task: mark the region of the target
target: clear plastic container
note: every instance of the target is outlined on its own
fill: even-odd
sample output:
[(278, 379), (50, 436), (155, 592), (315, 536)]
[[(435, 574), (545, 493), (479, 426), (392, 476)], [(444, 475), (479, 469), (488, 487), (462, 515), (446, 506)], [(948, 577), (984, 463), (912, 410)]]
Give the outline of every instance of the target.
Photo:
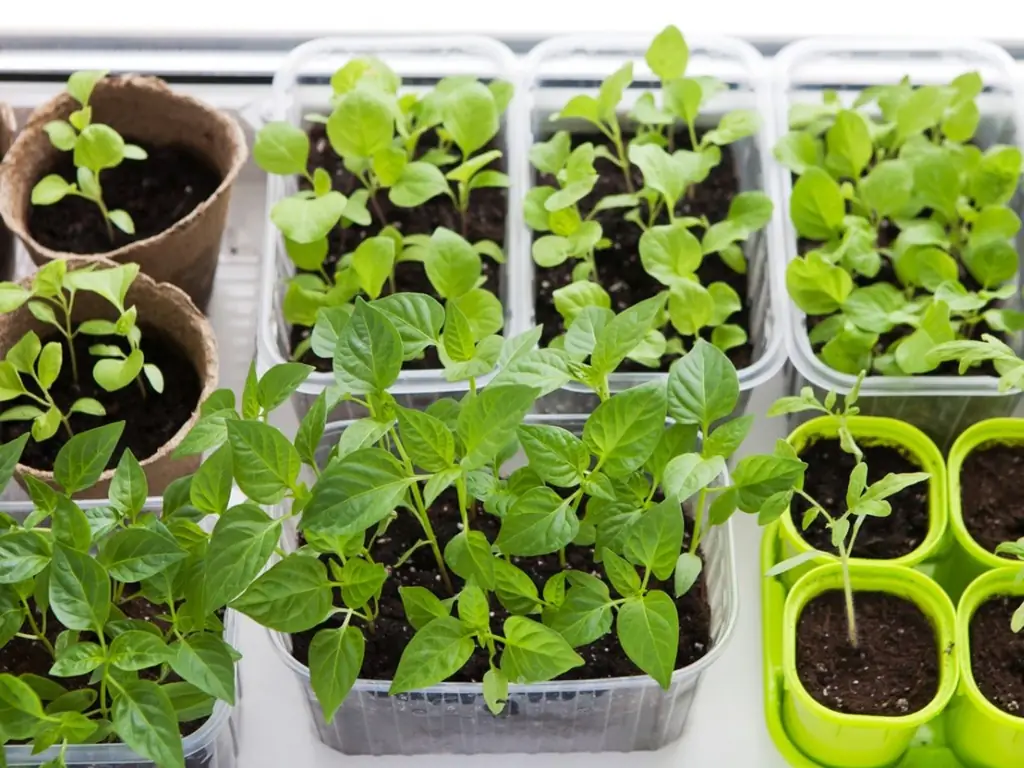
[[(997, 143), (1020, 144), (1024, 138), (1022, 104), (1016, 93), (1017, 67), (1010, 55), (996, 45), (979, 41), (893, 38), (812, 38), (786, 46), (775, 58), (774, 94), (775, 124), (772, 144), (788, 131), (788, 110), (793, 103), (820, 103), (824, 88), (837, 89), (843, 99), (851, 102), (861, 90), (872, 85), (895, 84), (906, 74), (914, 85), (945, 84), (966, 71), (979, 71), (986, 88), (977, 101), (982, 118), (975, 140), (983, 147)], [(944, 451), (970, 425), (986, 418), (1011, 415), (1022, 397), (1019, 391), (1001, 395), (995, 377), (924, 376), (892, 377), (873, 375), (865, 379), (858, 404), (863, 414), (893, 417), (909, 422), (928, 433)], [(805, 314), (784, 294), (788, 315), (786, 345), (791, 364), (787, 386), (794, 395), (802, 386), (812, 386), (819, 396), (830, 390), (846, 395), (856, 378), (827, 367), (813, 352), (807, 334)], [(778, 280), (784, 286), (784, 265), (797, 256), (797, 234), (788, 214), (793, 182), (790, 172), (776, 164), (777, 205), (783, 214), (784, 258)], [(1024, 213), (1020, 191), (1011, 204), (1019, 214)], [(1024, 232), (1017, 237), (1018, 252), (1024, 249)], [(1021, 309), (1019, 296), (1010, 306)]]
[[(518, 86), (515, 57), (509, 48), (492, 38), (473, 36), (369, 37), (355, 36), (316, 39), (293, 49), (273, 78), (272, 97), (263, 111), (264, 120), (285, 120), (301, 126), (303, 114), (325, 110), (331, 93), (329, 77), (350, 58), (371, 55), (382, 59), (403, 79), (403, 90), (426, 91), (445, 76), (470, 75), (485, 79), (505, 79)], [(264, 244), (257, 335), (257, 366), (260, 374), (273, 365), (290, 360), (289, 325), (283, 320), (282, 307), (285, 285), (296, 269), (284, 249), (283, 239), (268, 217), (274, 203), (296, 190), (296, 180), (273, 175), (268, 178)], [(404, 370), (390, 392), (406, 407), (422, 408), (447, 393), (466, 391), (467, 382), (448, 382), (440, 369), (426, 370)], [(520, 97), (515, 95), (502, 121), (505, 158), (510, 170), (518, 166), (523, 143), (515, 134), (516, 121), (511, 119)], [(324, 387), (333, 382), (332, 374), (314, 372), (291, 397), (301, 418)], [(508, 191), (505, 254), (515, 253), (520, 235), (519, 191), (512, 186)], [(506, 264), (502, 284), (502, 302), (505, 309), (505, 333), (513, 326), (510, 270)], [(331, 415), (332, 420), (358, 417), (366, 414), (351, 403), (342, 403)]]
[[(721, 655), (736, 623), (739, 598), (731, 523), (710, 529), (702, 545), (710, 606), (712, 645), (707, 654), (695, 663), (673, 673), (670, 690), (663, 690), (648, 676), (596, 680), (562, 681), (510, 686), (509, 704), (501, 715), (494, 717), (485, 705), (481, 684), (443, 683), (419, 692), (389, 696), (390, 681), (359, 679), (331, 722), (325, 723), (310, 684), (309, 669), (290, 654), (290, 636), (271, 631), (272, 641), (284, 662), (300, 680), (318, 736), (327, 745), (347, 755), (402, 755), (468, 753), (624, 752), (658, 749), (680, 738), (702, 674)], [(527, 423), (555, 424), (579, 432), (585, 417), (575, 415), (527, 416)], [(323, 460), (347, 424), (329, 425), (322, 440), (319, 455)]]
[[(524, 124), (516, 132), (524, 142), (513, 177), (513, 189), (523, 190), (517, 202), (534, 186), (534, 170), (528, 160), (529, 146), (550, 136), (553, 130), (548, 118), (559, 111), (573, 95), (584, 93), (595, 95), (602, 80), (631, 59), (634, 64), (634, 82), (625, 92), (619, 111), (624, 117), (641, 93), (660, 87), (643, 58), (652, 36), (590, 34), (552, 38), (535, 47), (525, 60), (522, 84), (522, 99), (517, 116)], [(730, 87), (713, 99), (701, 116), (700, 123), (716, 124), (721, 115), (733, 109), (755, 109), (761, 118), (761, 130), (754, 136), (731, 145), (740, 191), (760, 190), (770, 194), (773, 174), (771, 155), (772, 118), (769, 85), (764, 58), (751, 45), (736, 38), (686, 35), (690, 53), (687, 75), (715, 76)], [(770, 223), (747, 241), (744, 248), (748, 263), (748, 298), (751, 304), (749, 334), (755, 362), (739, 371), (741, 399), (737, 412), (743, 412), (751, 390), (767, 381), (780, 370), (785, 360), (781, 319), (773, 310), (785, 295), (781, 281), (781, 212), (777, 204)], [(517, 301), (512, 314), (521, 324), (513, 332), (521, 332), (536, 325), (534, 286), (536, 271), (531, 252), (533, 234), (519, 213), (518, 248), (509, 253), (513, 300)], [(558, 413), (589, 413), (598, 401), (586, 388), (572, 382), (568, 387), (547, 397), (539, 404), (541, 411)], [(610, 374), (609, 386), (612, 393), (667, 376), (659, 372), (644, 373), (625, 372)], [(588, 131), (587, 125), (580, 123), (579, 131)]]
[[(233, 707), (219, 700), (214, 706), (212, 714), (198, 730), (182, 739), (186, 768), (236, 768), (239, 749), (239, 707)], [(120, 768), (156, 768), (156, 764), (147, 760), (122, 743), (69, 746), (65, 752), (66, 765), (82, 768), (104, 768), (111, 765)], [(33, 755), (31, 745), (8, 745), (3, 748), (7, 766), (39, 766), (57, 757), (60, 750), (55, 747)], [(0, 502), (0, 513), (5, 513), (20, 521), (33, 510), (32, 502)], [(225, 636), (232, 645), (237, 645), (238, 621), (233, 611), (228, 611), (225, 620)], [(162, 507), (162, 498), (150, 497), (143, 508), (147, 511), (159, 511)], [(87, 500), (77, 502), (83, 509), (105, 506), (107, 502)], [(241, 678), (236, 664), (236, 701), (240, 704), (242, 697)]]

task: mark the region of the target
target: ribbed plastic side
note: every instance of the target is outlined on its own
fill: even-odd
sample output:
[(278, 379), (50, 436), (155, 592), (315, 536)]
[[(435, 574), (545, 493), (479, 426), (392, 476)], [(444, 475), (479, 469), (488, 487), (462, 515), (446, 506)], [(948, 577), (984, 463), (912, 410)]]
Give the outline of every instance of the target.
[[(977, 100), (982, 119), (975, 139), (982, 148), (997, 143), (1021, 144), (1024, 138), (1022, 108), (1016, 85), (1016, 65), (1004, 50), (992, 44), (973, 40), (929, 40), (902, 38), (813, 38), (788, 45), (774, 59), (773, 97), (776, 123), (772, 144), (788, 131), (788, 110), (793, 103), (820, 102), (824, 88), (838, 89), (841, 98), (851, 102), (862, 89), (873, 85), (895, 83), (906, 74), (914, 85), (944, 84), (966, 71), (979, 71), (986, 87)], [(1021, 400), (1021, 393), (999, 394), (995, 377), (943, 376), (887, 377), (872, 375), (865, 379), (858, 404), (863, 414), (904, 419), (926, 432), (945, 451), (960, 433), (970, 425), (984, 419), (1011, 415)], [(805, 315), (786, 297), (787, 325), (786, 346), (791, 365), (787, 376), (791, 393), (810, 385), (820, 397), (829, 389), (845, 395), (853, 384), (854, 377), (834, 371), (817, 358), (808, 340)], [(788, 213), (793, 182), (789, 171), (776, 164), (777, 207)], [(784, 265), (797, 256), (797, 235), (787, 213), (784, 217)], [(1011, 205), (1019, 214), (1024, 213), (1024, 198), (1019, 191)], [(1024, 232), (1017, 236), (1018, 253), (1024, 252)], [(1010, 306), (1021, 309), (1019, 296)], [(1018, 287), (1024, 287), (1018, 272)]]
[[(403, 89), (426, 90), (448, 75), (471, 75), (485, 79), (502, 78), (518, 86), (514, 54), (503, 44), (491, 38), (473, 36), (369, 37), (320, 38), (294, 48), (274, 78), (272, 99), (266, 110), (268, 119), (301, 123), (302, 115), (326, 108), (330, 94), (329, 77), (351, 57), (374, 56), (381, 58), (403, 78)], [(290, 358), (289, 327), (282, 316), (282, 302), (287, 281), (294, 273), (294, 266), (284, 250), (282, 238), (269, 219), (271, 206), (294, 189), (295, 181), (272, 175), (267, 183), (267, 212), (257, 335), (257, 368), (261, 372)], [(404, 370), (390, 392), (406, 407), (421, 408), (447, 393), (466, 391), (467, 382), (448, 382), (440, 370)], [(333, 381), (331, 373), (313, 373), (291, 398), (301, 419), (319, 392)], [(500, 135), (509, 169), (515, 167), (521, 142), (514, 134), (516, 122), (512, 117), (520, 99), (517, 93), (507, 109)], [(519, 191), (512, 187), (507, 191), (508, 201), (505, 252), (513, 252), (519, 233)], [(506, 313), (505, 332), (516, 325), (512, 317), (513, 297), (506, 267), (501, 297)], [(343, 403), (331, 415), (332, 420), (357, 418), (365, 414), (350, 403)]]
[[(596, 93), (601, 81), (628, 60), (634, 62), (635, 80), (620, 103), (623, 119), (640, 94), (660, 86), (643, 59), (650, 36), (579, 35), (551, 39), (537, 46), (526, 59), (521, 108), (517, 116), (525, 125), (516, 132), (526, 144), (519, 154), (518, 183), (524, 193), (534, 186), (534, 174), (527, 158), (530, 145), (551, 135), (549, 116), (557, 113), (573, 94)], [(734, 38), (688, 36), (690, 52), (688, 74), (716, 76), (730, 87), (716, 98), (702, 116), (702, 122), (714, 125), (725, 112), (735, 109), (753, 109), (760, 115), (762, 127), (758, 135), (730, 145), (741, 191), (759, 190), (769, 194), (773, 173), (769, 140), (772, 130), (770, 91), (764, 59), (751, 45)], [(784, 363), (783, 335), (778, 316), (772, 309), (783, 297), (781, 285), (773, 283), (773, 274), (781, 270), (781, 217), (777, 208), (768, 226), (751, 237), (744, 246), (748, 262), (750, 314), (749, 335), (753, 348), (753, 362), (738, 372), (742, 394), (737, 414), (744, 412), (750, 391), (775, 375)], [(521, 303), (512, 312), (524, 325), (516, 330), (523, 331), (535, 324), (534, 283), (537, 275), (531, 254), (533, 235), (522, 221), (518, 250), (510, 254), (509, 268), (515, 283), (513, 294)], [(539, 411), (550, 413), (588, 413), (597, 405), (597, 398), (579, 385), (571, 385), (539, 402)], [(666, 373), (612, 373), (608, 380), (612, 393), (655, 379), (666, 377)], [(778, 258), (779, 268), (770, 266)]]
[[(420, 692), (388, 696), (389, 681), (359, 680), (331, 722), (325, 723), (309, 682), (309, 669), (291, 657), (289, 635), (271, 632), (273, 642), (287, 665), (301, 680), (317, 733), (325, 744), (348, 755), (408, 755), (454, 753), (584, 752), (656, 750), (680, 738), (702, 674), (721, 654), (734, 626), (738, 608), (738, 588), (731, 524), (711, 529), (702, 545), (712, 618), (712, 646), (701, 660), (674, 673), (669, 690), (663, 690), (648, 676), (600, 680), (566, 681), (511, 686), (509, 704), (500, 716), (494, 717), (486, 707), (480, 684), (445, 683)], [(527, 417), (529, 423), (556, 424), (570, 430), (581, 430), (584, 417), (573, 415)], [(324, 456), (346, 425), (334, 424), (325, 433), (322, 444)]]

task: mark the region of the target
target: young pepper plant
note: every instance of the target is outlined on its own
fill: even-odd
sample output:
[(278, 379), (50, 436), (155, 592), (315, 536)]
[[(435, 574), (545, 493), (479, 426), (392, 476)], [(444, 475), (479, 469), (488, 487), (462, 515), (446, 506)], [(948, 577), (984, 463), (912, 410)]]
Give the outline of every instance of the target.
[[(114, 472), (107, 505), (83, 509), (71, 497), (93, 486), (111, 459), (125, 423), (118, 422), (76, 435), (59, 450), (53, 471), (59, 490), (28, 478), (28, 490), (35, 508), (23, 521), (0, 515), (0, 647), (31, 658), (48, 659), (51, 666), (22, 674), (0, 673), (0, 743), (31, 743), (34, 752), (49, 750), (47, 766), (63, 766), (69, 745), (121, 742), (161, 768), (185, 768), (180, 724), (209, 718), (217, 701), (235, 703), (235, 664), (241, 656), (224, 638), (223, 609), (227, 602), (245, 589), (273, 553), (281, 525), (250, 502), (228, 508), (231, 484), (213, 456), (197, 473), (173, 484), (165, 495), (162, 510), (146, 508), (147, 486), (145, 472), (129, 450), (123, 453)], [(8, 482), (27, 439), (23, 437), (0, 447), (0, 481)], [(197, 524), (207, 514), (219, 515), (212, 535)]]
[[(1022, 158), (1018, 148), (997, 144), (983, 151), (972, 143), (980, 119), (975, 101), (983, 86), (977, 73), (966, 73), (947, 86), (912, 87), (908, 82), (866, 89), (848, 109), (833, 92), (819, 105), (794, 104), (790, 116), (791, 131), (776, 145), (776, 157), (798, 177), (793, 188), (789, 214), (797, 233), (813, 246), (787, 266), (787, 286), (794, 303), (816, 321), (809, 328), (810, 340), (828, 366), (853, 375), (863, 368), (885, 375), (913, 375), (933, 371), (938, 363), (929, 353), (934, 345), (958, 339), (972, 339), (984, 332), (1012, 332), (1024, 328), (1024, 314), (1000, 305), (1016, 292), (1012, 282), (1018, 260), (1013, 240), (1020, 228), (1020, 219), (1008, 205), (1017, 188)], [(876, 103), (881, 117), (866, 110)]]
[(127, 142), (109, 125), (93, 122), (90, 101), (95, 85), (109, 73), (102, 71), (83, 71), (74, 73), (67, 80), (67, 93), (79, 103), (79, 108), (71, 113), (67, 120), (53, 120), (43, 126), (53, 146), (63, 152), (72, 151), (76, 173), (76, 182), (70, 183), (58, 174), (49, 174), (39, 181), (32, 190), (30, 202), (34, 205), (53, 205), (69, 195), (81, 197), (97, 205), (104, 219), (110, 240), (114, 241), (114, 227), (129, 235), (136, 233), (134, 223), (128, 212), (122, 209), (109, 210), (104, 198), (100, 180), (101, 172), (118, 166), (126, 159), (140, 161), (148, 158), (145, 149)]

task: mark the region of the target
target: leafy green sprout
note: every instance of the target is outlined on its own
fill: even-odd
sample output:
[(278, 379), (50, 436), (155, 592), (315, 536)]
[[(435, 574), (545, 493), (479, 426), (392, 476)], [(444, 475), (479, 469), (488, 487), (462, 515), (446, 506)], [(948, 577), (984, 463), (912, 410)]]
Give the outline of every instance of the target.
[(966, 340), (951, 341), (936, 346), (930, 354), (935, 362), (958, 361), (958, 372), (962, 375), (972, 368), (986, 362), (991, 362), (999, 376), (998, 388), (1001, 393), (1014, 388), (1019, 388), (1024, 380), (1024, 363), (1015, 351), (1003, 341), (989, 334), (983, 334), (980, 341)]
[[(221, 616), (227, 603), (245, 589), (272, 554), (281, 526), (251, 502), (229, 507), (230, 477), (218, 472), (215, 460), (167, 489), (161, 510), (146, 509), (147, 485), (145, 472), (129, 450), (118, 460), (105, 505), (83, 509), (72, 496), (94, 486), (112, 458), (125, 423), (118, 422), (76, 435), (59, 450), (54, 467), (56, 487), (26, 478), (34, 509), (23, 521), (0, 514), (0, 648), (17, 642), (52, 660), (44, 678), (36, 674), (0, 674), (4, 728), (0, 733), (0, 744), (31, 743), (34, 753), (54, 748), (58, 755), (45, 765), (64, 766), (68, 746), (119, 741), (162, 768), (185, 768), (180, 723), (208, 718), (218, 700), (234, 703), (236, 650), (225, 641)], [(29, 436), (25, 435), (0, 447), (0, 482), (8, 483)], [(151, 621), (132, 618), (143, 600), (154, 608)], [(208, 514), (217, 516), (212, 535), (197, 524)], [(64, 683), (85, 677), (88, 685)]]
[[(65, 340), (69, 349), (74, 383), (79, 383), (79, 369), (73, 344), (78, 335), (121, 335), (127, 339), (131, 351), (127, 354), (115, 345), (100, 344), (90, 347), (90, 354), (104, 358), (95, 363), (92, 374), (97, 384), (108, 392), (119, 390), (136, 378), (145, 395), (145, 389), (138, 374), (143, 373), (156, 392), (163, 392), (163, 376), (157, 365), (146, 363), (140, 346), (141, 332), (135, 323), (136, 307), (125, 308), (125, 297), (138, 272), (138, 264), (128, 264), (102, 270), (91, 266), (69, 271), (64, 260), (54, 260), (38, 270), (29, 288), (15, 283), (0, 283), (0, 312), (12, 312), (25, 305), (36, 319), (54, 328)], [(0, 403), (26, 397), (36, 403), (16, 405), (0, 413), (0, 421), (32, 421), (32, 437), (39, 442), (50, 439), (62, 425), (69, 436), (73, 435), (69, 419), (74, 412), (100, 417), (107, 414), (101, 403), (90, 397), (77, 398), (64, 413), (49, 392), (63, 367), (63, 347), (55, 340), (43, 344), (36, 332), (30, 330), (10, 348), (0, 366)], [(98, 294), (118, 310), (118, 321), (88, 320), (73, 326), (72, 315), (76, 299), (81, 291)], [(26, 385), (26, 377), (38, 392)]]
[(125, 142), (115, 129), (105, 124), (93, 122), (90, 99), (97, 83), (107, 75), (107, 71), (84, 71), (73, 73), (67, 81), (67, 93), (79, 103), (79, 108), (71, 113), (67, 120), (55, 120), (47, 123), (44, 128), (53, 146), (63, 152), (73, 151), (77, 182), (70, 183), (58, 174), (47, 175), (36, 184), (31, 193), (32, 205), (53, 205), (69, 195), (81, 197), (96, 204), (102, 213), (110, 241), (114, 240), (114, 227), (129, 235), (136, 233), (134, 223), (128, 212), (122, 209), (109, 210), (103, 196), (100, 180), (101, 171), (119, 166), (124, 159), (145, 160), (148, 154), (139, 146)]
[[(1016, 147), (996, 145), (983, 151), (972, 143), (980, 117), (975, 101), (983, 86), (977, 72), (956, 77), (950, 85), (913, 88), (905, 78), (900, 84), (866, 89), (848, 109), (834, 92), (827, 92), (823, 104), (794, 104), (790, 116), (791, 131), (775, 146), (776, 158), (797, 175), (789, 212), (798, 234), (817, 245), (787, 266), (787, 286), (794, 303), (808, 315), (823, 318), (809, 330), (811, 344), (821, 345), (821, 359), (833, 368), (851, 374), (865, 368), (887, 375), (912, 375), (933, 371), (939, 362), (929, 353), (936, 344), (975, 337), (980, 329), (1003, 333), (1024, 329), (1024, 313), (1000, 306), (1017, 291), (1012, 283), (1018, 261), (1014, 240), (1021, 220), (1008, 205), (1016, 190), (1021, 170), (1021, 152)], [(895, 331), (901, 334), (881, 352), (877, 346)], [(883, 269), (895, 271), (895, 284), (887, 282)], [(963, 273), (977, 286), (975, 290), (964, 285)], [(877, 114), (866, 111), (877, 104)]]
[(822, 402), (818, 400), (811, 387), (804, 387), (798, 396), (788, 396), (780, 398), (770, 407), (767, 413), (768, 417), (805, 412), (816, 412), (836, 418), (837, 423), (837, 432), (842, 450), (854, 456), (857, 462), (863, 461), (863, 453), (857, 444), (849, 425), (848, 419), (859, 415), (860, 409), (856, 404), (859, 398), (860, 390), (867, 372), (861, 371), (840, 406), (836, 392), (829, 391)]
[[(1024, 561), (1024, 538), (1011, 542), (1003, 542), (998, 545), (996, 549), (996, 554), (1011, 556), (1016, 557), (1019, 561)], [(1011, 628), (1014, 633), (1020, 633), (1024, 628), (1024, 603), (1022, 603), (1014, 612), (1011, 618)], [(1021, 568), (1018, 572), (1016, 579), (1018, 582), (1024, 579), (1024, 568)]]
[[(752, 135), (757, 129), (756, 114), (743, 110), (728, 113), (698, 141), (695, 128), (700, 108), (725, 86), (711, 78), (685, 76), (690, 52), (679, 30), (670, 26), (657, 36), (646, 53), (647, 62), (661, 82), (664, 105), (657, 107), (653, 93), (642, 94), (629, 114), (638, 126), (636, 138), (624, 145), (617, 108), (633, 78), (632, 63), (628, 63), (604, 80), (596, 97), (586, 94), (575, 95), (552, 120), (582, 120), (597, 127), (612, 143), (615, 152), (588, 142), (573, 148), (570, 134), (563, 130), (530, 148), (530, 161), (537, 170), (554, 178), (557, 186), (537, 185), (526, 196), (524, 214), (529, 227), (542, 235), (533, 243), (533, 257), (538, 266), (549, 268), (574, 260), (573, 283), (554, 291), (555, 304), (567, 327), (582, 306), (610, 307), (610, 297), (601, 285), (595, 252), (611, 245), (595, 215), (614, 209), (626, 209), (625, 217), (645, 230), (640, 242), (640, 259), (646, 272), (663, 286), (668, 302), (658, 328), (670, 324), (680, 338), (666, 339), (652, 333), (647, 354), (636, 362), (656, 367), (664, 354), (682, 355), (684, 338), (696, 337), (704, 328), (711, 328), (711, 342), (725, 351), (748, 341), (744, 328), (726, 321), (743, 307), (740, 297), (725, 281), (703, 286), (696, 274), (705, 256), (716, 253), (734, 272), (746, 273), (746, 261), (740, 244), (766, 225), (772, 214), (771, 201), (761, 192), (745, 192), (735, 196), (726, 219), (712, 224), (705, 217), (677, 216), (677, 206), (721, 161), (721, 147)], [(628, 192), (602, 197), (584, 213), (579, 204), (593, 192), (599, 176), (593, 165), (597, 157), (608, 160), (623, 170)], [(685, 122), (691, 137), (692, 150), (674, 150), (674, 126)], [(645, 182), (639, 191), (632, 182), (633, 165), (640, 169)], [(699, 239), (692, 231), (698, 227), (704, 231)]]

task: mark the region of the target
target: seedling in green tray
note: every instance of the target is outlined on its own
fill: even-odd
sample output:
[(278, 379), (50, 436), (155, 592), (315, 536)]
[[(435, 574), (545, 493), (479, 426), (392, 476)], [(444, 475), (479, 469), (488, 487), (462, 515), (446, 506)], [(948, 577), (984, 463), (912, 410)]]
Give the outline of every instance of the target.
[[(124, 336), (130, 352), (112, 344), (98, 344), (90, 347), (90, 353), (101, 358), (94, 365), (92, 375), (97, 384), (110, 393), (136, 382), (145, 391), (140, 374), (144, 375), (156, 392), (163, 391), (163, 375), (156, 365), (146, 362), (141, 347), (141, 332), (136, 323), (136, 307), (125, 308), (125, 297), (138, 272), (138, 264), (129, 264), (107, 269), (84, 268), (68, 271), (66, 261), (56, 259), (39, 269), (28, 288), (16, 283), (0, 283), (0, 311), (11, 312), (25, 305), (37, 320), (56, 329), (67, 344), (74, 381), (79, 382), (79, 365), (73, 348), (78, 334)], [(29, 331), (10, 348), (0, 366), (0, 403), (26, 397), (35, 402), (16, 405), (0, 413), (0, 421), (32, 421), (32, 436), (38, 443), (51, 438), (62, 425), (70, 436), (72, 431), (68, 416), (78, 413), (101, 417), (106, 413), (102, 404), (93, 398), (83, 397), (72, 402), (65, 413), (56, 402), (50, 392), (64, 365), (63, 344), (51, 340), (44, 345), (36, 332)], [(119, 314), (116, 321), (93, 319), (74, 325), (72, 318), (75, 302), (81, 292), (95, 293), (113, 305)]]
[[(1004, 542), (998, 545), (996, 550), (996, 554), (1011, 555), (1024, 562), (1024, 537), (1014, 542)], [(1024, 628), (1024, 602), (1015, 611), (1011, 619), (1011, 627), (1014, 633), (1020, 633)], [(1024, 580), (1024, 567), (1022, 567), (1017, 576), (1018, 580)]]
[(148, 158), (144, 148), (126, 142), (115, 129), (105, 124), (93, 122), (90, 101), (95, 85), (108, 74), (104, 71), (84, 71), (73, 73), (67, 81), (67, 93), (81, 105), (69, 115), (68, 120), (54, 120), (43, 126), (53, 146), (62, 151), (71, 151), (76, 169), (76, 182), (70, 183), (58, 174), (47, 175), (36, 184), (31, 193), (32, 205), (53, 205), (69, 195), (79, 196), (96, 204), (103, 215), (110, 240), (114, 240), (114, 227), (129, 235), (135, 234), (135, 227), (130, 215), (123, 209), (109, 210), (104, 200), (100, 179), (101, 172), (118, 166), (126, 159), (140, 161)]
[[(727, 86), (714, 78), (686, 76), (690, 51), (680, 30), (670, 25), (654, 38), (645, 59), (661, 83), (661, 104), (650, 91), (639, 97), (628, 115), (636, 124), (636, 136), (626, 144), (617, 110), (634, 78), (632, 62), (626, 63), (603, 81), (597, 96), (576, 94), (551, 120), (581, 120), (594, 127), (612, 143), (613, 151), (586, 141), (573, 148), (571, 133), (562, 129), (530, 149), (530, 160), (536, 171), (554, 178), (556, 186), (538, 185), (525, 196), (525, 222), (540, 235), (531, 246), (536, 265), (547, 269), (574, 261), (571, 284), (554, 290), (555, 305), (568, 328), (583, 307), (610, 308), (612, 299), (600, 282), (596, 253), (611, 246), (595, 216), (601, 212), (622, 208), (624, 217), (643, 229), (638, 251), (645, 271), (662, 286), (662, 306), (641, 353), (629, 359), (656, 368), (665, 354), (682, 355), (685, 340), (695, 339), (702, 330), (710, 328), (710, 340), (724, 351), (747, 342), (746, 330), (727, 320), (742, 308), (742, 300), (731, 286), (721, 281), (704, 286), (696, 275), (704, 258), (715, 253), (735, 272), (745, 273), (747, 264), (740, 244), (768, 223), (773, 205), (765, 194), (755, 191), (739, 193), (732, 201), (726, 219), (712, 223), (706, 217), (678, 216), (677, 207), (723, 160), (720, 148), (753, 135), (759, 127), (756, 112), (736, 109), (723, 116), (716, 127), (697, 136), (696, 128), (701, 108)], [(589, 198), (600, 178), (593, 164), (598, 157), (610, 161), (622, 171), (628, 192), (606, 196), (590, 203)], [(691, 141), (691, 149), (675, 149), (675, 127), (684, 123)], [(644, 185), (638, 190), (633, 183), (634, 166), (641, 171)], [(667, 339), (661, 330), (670, 324), (679, 335)]]
[[(796, 104), (790, 109), (790, 130), (775, 147), (776, 158), (798, 176), (793, 188), (789, 213), (798, 234), (814, 246), (788, 264), (786, 278), (790, 296), (800, 309), (817, 320), (808, 326), (811, 344), (819, 346), (821, 359), (832, 368), (852, 375), (863, 369), (884, 375), (914, 375), (934, 371), (941, 359), (928, 353), (938, 344), (977, 336), (980, 332), (1012, 332), (1024, 329), (1024, 313), (1000, 305), (1018, 292), (1014, 280), (1019, 261), (1014, 241), (1021, 221), (1008, 204), (1016, 192), (1021, 171), (1021, 152), (1017, 147), (997, 144), (984, 150), (972, 143), (981, 117), (975, 100), (983, 87), (979, 74), (972, 72), (956, 77), (949, 85), (912, 87), (906, 77), (899, 84), (866, 88), (848, 108), (836, 92), (827, 91), (822, 104)], [(965, 273), (975, 288), (960, 279)]]
[(861, 386), (867, 372), (862, 370), (848, 393), (844, 398), (841, 406), (837, 405), (837, 393), (829, 390), (822, 402), (817, 399), (811, 387), (803, 387), (799, 396), (787, 396), (780, 398), (768, 409), (767, 416), (772, 417), (788, 414), (811, 411), (819, 412), (836, 418), (839, 424), (838, 433), (841, 447), (844, 451), (853, 455), (859, 462), (862, 458), (862, 453), (856, 442), (848, 425), (848, 418), (858, 415), (860, 411), (856, 404)]

